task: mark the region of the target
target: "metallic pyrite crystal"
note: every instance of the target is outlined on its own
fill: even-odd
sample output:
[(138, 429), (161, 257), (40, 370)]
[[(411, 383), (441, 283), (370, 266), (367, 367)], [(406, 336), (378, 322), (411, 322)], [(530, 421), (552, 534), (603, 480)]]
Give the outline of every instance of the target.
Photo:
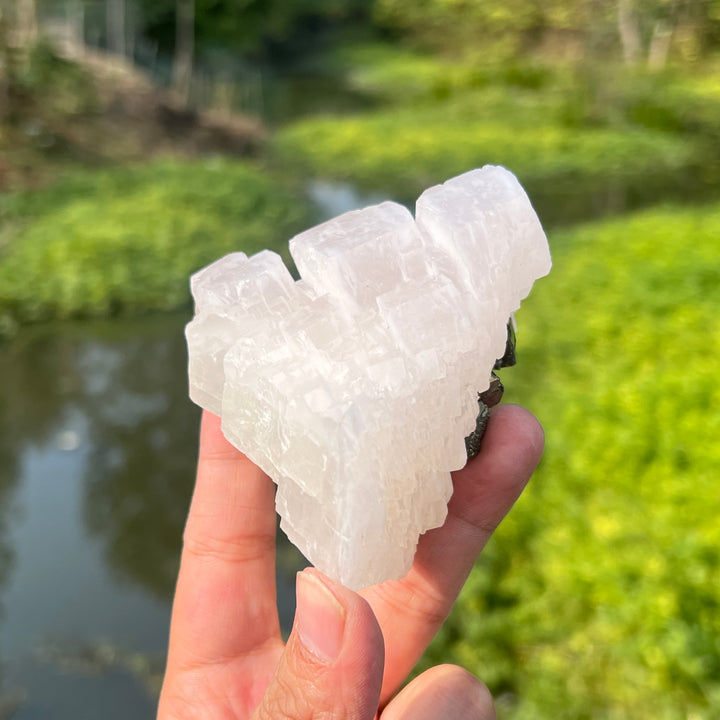
[(497, 358), (505, 358), (508, 347), (507, 322), (536, 280), (549, 272), (551, 263), (546, 237), (525, 192), (510, 171), (488, 165), (426, 190), (417, 201), (415, 219), (404, 206), (388, 202), (342, 215), (292, 238), (289, 248), (302, 278), (295, 282), (278, 255), (267, 250), (250, 257), (234, 252), (195, 274), (191, 282), (197, 313), (187, 329), (191, 399), (222, 418), (223, 434), (277, 483), (276, 505), (284, 532), (320, 571), (354, 589), (403, 576), (409, 569), (420, 534), (444, 522), (452, 489), (450, 472), (464, 466), (468, 455), (465, 440), (476, 427), (479, 394), (488, 401), (498, 394), (492, 374)]
[(478, 414), (474, 431), (465, 439), (468, 460), (474, 457), (480, 452), (481, 443), (490, 417), (490, 409), (501, 401), (504, 391), (504, 386), (495, 371), (512, 366), (516, 364), (516, 356), (515, 352), (516, 344), (515, 330), (512, 321), (507, 324), (507, 339), (505, 352), (502, 358), (497, 359), (494, 365), (488, 389), (478, 394)]

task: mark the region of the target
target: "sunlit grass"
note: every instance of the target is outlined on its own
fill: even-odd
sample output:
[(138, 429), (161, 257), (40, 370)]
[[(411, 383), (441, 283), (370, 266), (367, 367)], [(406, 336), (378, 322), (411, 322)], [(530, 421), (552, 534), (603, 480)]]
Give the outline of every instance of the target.
[(685, 185), (693, 185), (705, 158), (700, 147), (682, 137), (645, 129), (619, 130), (608, 128), (570, 129), (556, 123), (528, 124), (520, 111), (503, 122), (484, 119), (481, 107), (473, 110), (466, 103), (426, 109), (384, 111), (358, 117), (308, 119), (283, 130), (276, 138), (274, 147), (282, 162), (304, 169), (321, 178), (349, 181), (364, 187), (388, 192), (403, 199), (412, 199), (429, 186), (472, 168), (490, 163), (507, 166), (519, 177), (544, 216), (552, 212), (553, 218), (564, 222), (591, 214), (595, 195), (599, 206), (614, 202), (620, 205), (647, 202)]
[(720, 232), (720, 206), (700, 210), (665, 208), (551, 235), (555, 269), (537, 287), (519, 314), (518, 366), (504, 372), (509, 399), (528, 405), (542, 420), (548, 437), (545, 458), (524, 497), (512, 513), (466, 587), (460, 605), (432, 651), (435, 659), (455, 657), (483, 677), (505, 701), (507, 718), (598, 718), (716, 718), (720, 712), (720, 535), (717, 469), (720, 465), (720, 386), (716, 378), (720, 349), (720, 265), (717, 261)]
[(202, 162), (167, 161), (93, 172), (78, 172), (45, 190), (0, 196), (0, 216), (4, 229), (0, 238), (0, 318), (4, 330), (27, 320), (172, 308), (189, 301), (188, 277), (195, 270), (229, 251), (241, 250), (250, 254), (267, 247), (286, 252), (286, 239), (310, 219), (305, 201), (265, 173), (246, 163), (213, 159)]

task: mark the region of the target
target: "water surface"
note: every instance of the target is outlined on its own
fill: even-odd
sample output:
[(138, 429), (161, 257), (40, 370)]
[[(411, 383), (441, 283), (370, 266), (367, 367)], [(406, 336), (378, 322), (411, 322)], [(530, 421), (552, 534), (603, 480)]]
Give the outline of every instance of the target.
[[(199, 411), (187, 398), (186, 350), (182, 331), (187, 316), (161, 316), (153, 319), (65, 325), (27, 330), (0, 350), (0, 579), (0, 718), (58, 720), (86, 718), (153, 718), (164, 663), (171, 599), (176, 575), (181, 536), (190, 497), (196, 461)], [(292, 578), (304, 561), (282, 537), (279, 549), (279, 595), (284, 629), (289, 627), (294, 609)]]

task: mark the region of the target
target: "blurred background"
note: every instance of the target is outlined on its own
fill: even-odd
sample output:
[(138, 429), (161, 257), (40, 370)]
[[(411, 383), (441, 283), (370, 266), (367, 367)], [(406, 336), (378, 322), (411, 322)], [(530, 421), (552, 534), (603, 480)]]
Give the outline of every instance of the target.
[[(518, 313), (518, 366), (503, 372), (508, 398), (532, 408), (547, 429), (547, 451), (534, 480), (479, 562), (450, 620), (422, 662), (460, 662), (485, 680), (497, 698), (500, 717), (514, 719), (720, 718), (720, 443), (720, 0), (301, 0), (0, 0), (0, 719), (153, 718), (163, 668), (170, 603), (195, 465), (198, 410), (188, 402), (183, 327), (191, 315), (188, 275), (229, 250), (286, 249), (286, 239), (313, 222), (383, 198), (411, 203), (423, 188), (484, 163), (501, 163), (519, 175), (548, 230), (555, 266)], [(292, 622), (294, 573), (304, 560), (279, 539), (279, 595), (285, 629)]]

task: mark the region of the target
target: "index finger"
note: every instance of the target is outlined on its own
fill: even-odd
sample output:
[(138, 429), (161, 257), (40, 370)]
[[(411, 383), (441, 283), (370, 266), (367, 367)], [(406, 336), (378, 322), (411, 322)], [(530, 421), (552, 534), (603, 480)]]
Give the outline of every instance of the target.
[(184, 543), (172, 616), (169, 661), (192, 666), (228, 661), (258, 650), (270, 641), (280, 642), (275, 583), (275, 535), (274, 484), (262, 471), (225, 439), (221, 431), (219, 418), (206, 411), (202, 419), (197, 479), (184, 536)]

